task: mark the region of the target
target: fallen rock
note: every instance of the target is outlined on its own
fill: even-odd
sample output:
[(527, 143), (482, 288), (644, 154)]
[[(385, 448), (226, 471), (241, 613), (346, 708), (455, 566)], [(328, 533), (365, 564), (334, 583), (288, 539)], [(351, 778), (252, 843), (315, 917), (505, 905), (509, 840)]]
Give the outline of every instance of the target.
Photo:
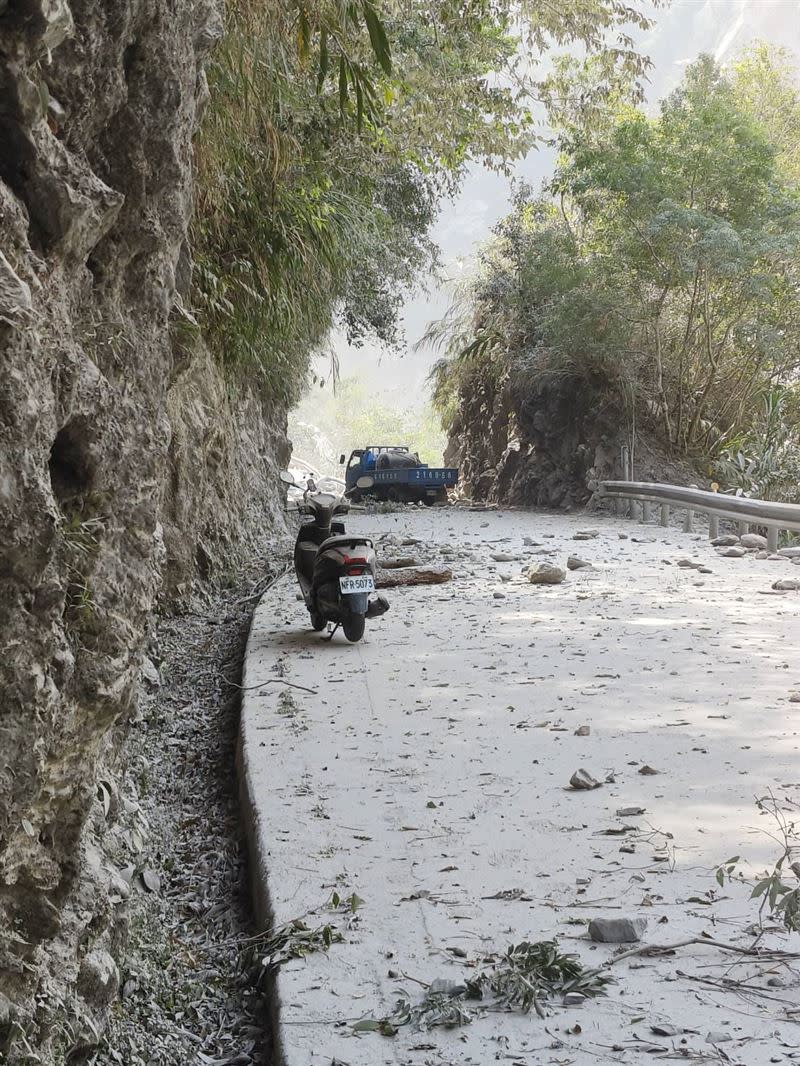
[(737, 545), (739, 544), (739, 537), (732, 534), (727, 534), (713, 538), (710, 542), (712, 546), (719, 547), (727, 547)]
[(700, 569), (698, 568), (702, 565), (687, 558), (681, 558), (676, 561), (676, 565), (681, 568)]
[(578, 540), (582, 541), (594, 539), (599, 536), (599, 530), (585, 530), (583, 531), (579, 531), (574, 534), (572, 538), (574, 540)]
[(754, 557), (758, 560), (766, 560), (770, 558), (770, 553), (766, 549), (762, 549), (757, 551)]
[(590, 921), (588, 929), (591, 939), (596, 942), (621, 944), (640, 941), (647, 926), (647, 919), (638, 917), (634, 918), (621, 918), (595, 918)]
[(567, 992), (563, 998), (563, 1006), (582, 1006), (586, 1001), (587, 997), (583, 994), (579, 992)]
[(119, 973), (115, 961), (107, 951), (98, 950), (90, 953), (84, 958), (80, 968), (78, 980), (78, 987), (84, 999), (93, 1006), (102, 1007), (106, 1006), (115, 996), (119, 986)]
[(715, 1044), (732, 1041), (733, 1037), (729, 1034), (721, 1031), (710, 1031), (706, 1036), (706, 1043)]
[(781, 579), (774, 582), (771, 587), (776, 590), (787, 591), (795, 591), (800, 590), (800, 579)]
[(515, 562), (519, 557), (519, 556), (513, 554), (501, 552), (491, 553), (491, 559), (496, 562), (503, 563)]
[(574, 735), (582, 737), (589, 736), (591, 731), (589, 725), (583, 725), (574, 731)]
[(752, 533), (742, 534), (739, 541), (742, 547), (753, 549), (766, 549), (768, 545), (767, 538), (759, 534)]
[(590, 790), (598, 788), (602, 786), (602, 782), (597, 780), (587, 771), (583, 769), (577, 769), (570, 779), (570, 788), (577, 790)]
[(723, 549), (719, 554), (724, 557), (737, 558), (741, 558), (747, 554), (746, 549), (737, 545), (729, 547)]
[(782, 557), (792, 559), (800, 559), (800, 547), (786, 547), (778, 550), (778, 554)]
[(619, 817), (633, 817), (642, 815), (646, 812), (645, 808), (632, 806), (621, 808), (616, 810), (616, 815)]
[(576, 556), (569, 556), (567, 563), (568, 570), (576, 570), (584, 568), (591, 568), (592, 564), (588, 561), (582, 559)]
[(410, 556), (404, 557), (381, 559), (378, 566), (383, 569), (400, 569), (412, 567), (419, 565), (419, 560)]
[(652, 776), (657, 775), (661, 772), (645, 764), (639, 768), (638, 773), (647, 776)]
[(562, 569), (554, 564), (547, 562), (541, 562), (532, 565), (527, 572), (527, 576), (530, 583), (535, 584), (558, 584), (563, 582), (566, 576), (566, 572)]

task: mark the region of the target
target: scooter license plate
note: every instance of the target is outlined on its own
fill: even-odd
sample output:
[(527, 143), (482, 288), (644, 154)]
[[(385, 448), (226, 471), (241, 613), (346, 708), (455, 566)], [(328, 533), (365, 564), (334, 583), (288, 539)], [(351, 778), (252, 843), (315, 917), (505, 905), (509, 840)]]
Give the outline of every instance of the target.
[(369, 593), (375, 591), (375, 584), (372, 574), (362, 574), (355, 576), (341, 576), (339, 580), (341, 593), (346, 594)]

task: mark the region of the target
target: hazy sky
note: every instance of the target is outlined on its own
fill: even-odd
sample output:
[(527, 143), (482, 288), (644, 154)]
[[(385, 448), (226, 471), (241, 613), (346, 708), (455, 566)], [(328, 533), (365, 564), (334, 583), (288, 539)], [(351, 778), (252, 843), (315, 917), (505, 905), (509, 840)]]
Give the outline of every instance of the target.
[[(800, 0), (673, 0), (671, 8), (655, 11), (655, 24), (649, 32), (638, 34), (639, 48), (653, 60), (647, 100), (653, 105), (680, 81), (684, 66), (702, 52), (709, 52), (724, 63), (754, 39), (764, 39), (800, 52)], [(426, 376), (437, 354), (427, 351), (413, 352), (412, 345), (419, 339), (429, 321), (439, 317), (449, 304), (447, 288), (434, 284), (428, 292), (418, 293), (409, 300), (404, 317), (409, 348), (402, 354), (384, 352), (372, 344), (353, 350), (338, 336), (335, 341), (342, 376), (356, 373), (391, 400), (409, 408), (427, 402)], [(507, 212), (509, 203), (509, 180), (477, 166), (468, 176), (456, 201), (445, 204), (433, 235), (442, 248), (445, 276), (454, 278), (467, 267), (476, 245), (486, 238), (493, 224)], [(515, 174), (537, 187), (550, 172), (553, 160), (552, 152), (546, 149), (532, 152), (515, 167)]]

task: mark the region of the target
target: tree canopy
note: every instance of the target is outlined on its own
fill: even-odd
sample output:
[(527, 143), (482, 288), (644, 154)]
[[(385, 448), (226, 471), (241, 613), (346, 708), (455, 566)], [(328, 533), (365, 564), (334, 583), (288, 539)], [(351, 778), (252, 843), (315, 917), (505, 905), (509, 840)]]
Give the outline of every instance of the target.
[(705, 55), (688, 67), (681, 85), (663, 101), (655, 118), (621, 94), (603, 120), (588, 124), (568, 115), (559, 128), (560, 160), (542, 197), (523, 189), (511, 215), (499, 225), (466, 298), (466, 317), (449, 325), (450, 359), (438, 368), (440, 404), (446, 406), (478, 357), (532, 385), (550, 375), (564, 375), (614, 394), (630, 428), (646, 422), (674, 452), (706, 460), (733, 488), (777, 494), (796, 493), (800, 470), (800, 256), (800, 209), (793, 130), (800, 119), (800, 98), (789, 77), (786, 57), (758, 46), (727, 71)]
[(454, 190), (471, 160), (501, 168), (527, 149), (536, 135), (530, 108), (541, 87), (535, 61), (549, 49), (575, 44), (591, 51), (605, 77), (638, 78), (648, 64), (634, 49), (627, 30), (648, 20), (622, 0), (458, 0), (232, 0), (226, 6), (224, 38), (214, 54), (210, 71), (210, 101), (197, 146), (198, 198), (194, 236), (196, 256), (195, 304), (213, 348), (226, 363), (245, 367), (276, 399), (290, 403), (301, 390), (310, 352), (320, 344), (337, 317), (354, 341), (371, 334), (388, 343), (396, 338), (398, 310), (404, 293), (436, 264), (436, 249), (428, 237), (441, 197)]

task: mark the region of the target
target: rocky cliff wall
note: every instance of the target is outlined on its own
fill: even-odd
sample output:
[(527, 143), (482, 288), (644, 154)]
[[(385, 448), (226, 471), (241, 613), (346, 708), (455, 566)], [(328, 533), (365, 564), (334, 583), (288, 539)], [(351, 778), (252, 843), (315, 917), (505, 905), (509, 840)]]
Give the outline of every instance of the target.
[[(498, 378), (494, 369), (477, 367), (460, 389), (455, 419), (450, 430), (444, 462), (461, 468), (460, 491), (470, 499), (508, 504), (568, 509), (588, 503), (599, 480), (625, 478), (621, 451), (631, 444), (630, 419), (617, 395), (606, 390), (601, 382), (567, 379), (535, 383), (504, 374)], [(684, 484), (698, 482), (698, 474), (685, 463), (671, 459), (645, 429), (637, 431), (633, 457), (633, 474), (636, 479)]]
[(245, 383), (225, 380), (182, 309), (192, 269), (186, 233), (192, 206), (192, 140), (207, 93), (202, 62), (222, 28), (218, 9), (205, 0), (0, 0), (0, 817), (0, 1060), (78, 1063), (94, 1047), (118, 980), (113, 956), (125, 925), (119, 915), (125, 887), (103, 848), (103, 835), (115, 832), (114, 770), (132, 706), (149, 619), (161, 589), (166, 602), (188, 597), (194, 576), (220, 576), (242, 550), (281, 525), (273, 487), (275, 470), (286, 457), (285, 413), (269, 411)]

